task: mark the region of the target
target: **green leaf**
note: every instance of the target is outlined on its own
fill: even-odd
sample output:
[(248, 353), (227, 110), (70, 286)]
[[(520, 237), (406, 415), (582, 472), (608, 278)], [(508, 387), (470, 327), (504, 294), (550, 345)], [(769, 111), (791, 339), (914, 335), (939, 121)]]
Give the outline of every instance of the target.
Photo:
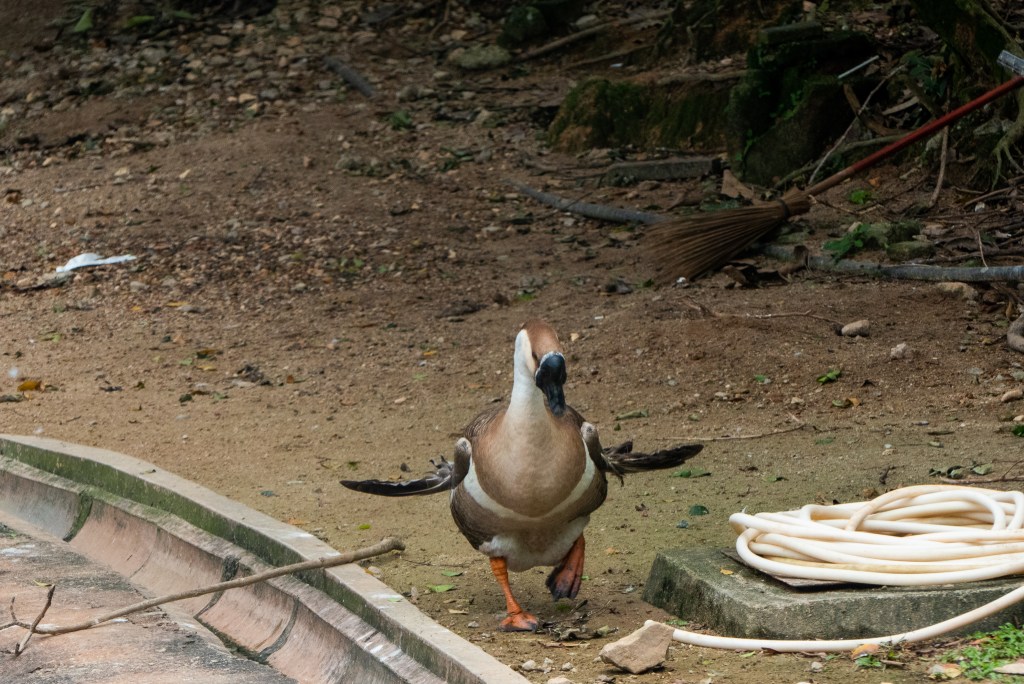
[(365, 523), (364, 523), (357, 526), (357, 529), (362, 530), (367, 530), (371, 528), (371, 524)]
[(972, 467), (971, 469), (974, 474), (982, 476), (990, 474), (992, 472), (993, 468), (992, 464), (980, 464)]
[(770, 383), (770, 379), (767, 376), (760, 374), (754, 376), (755, 381), (761, 384), (766, 384)]
[(842, 372), (841, 368), (834, 368), (822, 375), (817, 378), (817, 382), (823, 384), (835, 381), (841, 376)]
[(155, 21), (155, 17), (151, 15), (136, 15), (127, 19), (125, 23), (125, 28), (132, 28), (153, 22)]
[(711, 472), (698, 468), (681, 470), (671, 474), (670, 477), (687, 478), (697, 478), (711, 475)]
[(438, 585), (427, 585), (427, 587), (431, 592), (438, 593), (442, 593), (450, 591), (456, 587), (454, 585), (446, 584), (440, 584)]
[(648, 417), (649, 413), (646, 409), (639, 409), (620, 414), (615, 417), (615, 420), (626, 420), (631, 419), (644, 418)]
[(1013, 427), (1011, 431), (1013, 435), (1020, 437), (1024, 437), (1024, 424), (1020, 424)]
[(709, 510), (706, 506), (699, 504), (693, 504), (689, 509), (689, 516), (701, 516), (709, 514)]
[(463, 575), (465, 571), (457, 570), (446, 570), (441, 572), (441, 574), (447, 577), (457, 577)]
[(413, 123), (411, 115), (406, 110), (399, 110), (394, 112), (387, 117), (387, 122), (393, 130), (405, 130), (413, 128)]
[(72, 29), (72, 33), (83, 33), (93, 29), (93, 20), (94, 8), (89, 7), (85, 9), (78, 21)]
[(863, 205), (872, 199), (872, 195), (870, 191), (865, 189), (859, 189), (851, 192), (849, 196), (849, 201), (854, 204)]

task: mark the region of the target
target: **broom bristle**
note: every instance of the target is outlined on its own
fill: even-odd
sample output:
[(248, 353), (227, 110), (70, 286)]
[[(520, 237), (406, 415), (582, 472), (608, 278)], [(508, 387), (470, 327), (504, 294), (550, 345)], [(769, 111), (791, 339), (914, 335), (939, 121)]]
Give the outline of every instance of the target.
[(805, 213), (810, 209), (810, 197), (798, 189), (790, 189), (780, 201), (736, 209), (696, 215), (656, 224), (649, 229), (642, 243), (644, 251), (660, 271), (659, 280), (666, 282), (682, 277), (690, 280), (710, 270), (716, 269), (747, 247), (793, 216)]

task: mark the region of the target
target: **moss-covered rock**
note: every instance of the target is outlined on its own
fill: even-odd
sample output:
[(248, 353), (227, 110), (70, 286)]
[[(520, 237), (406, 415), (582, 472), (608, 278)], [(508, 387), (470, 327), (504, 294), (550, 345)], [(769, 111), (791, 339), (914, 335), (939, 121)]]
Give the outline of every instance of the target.
[(631, 145), (644, 149), (663, 147), (688, 150), (695, 153), (720, 151), (725, 145), (724, 111), (728, 102), (730, 82), (695, 81), (681, 84), (659, 85), (622, 80), (593, 79), (580, 84), (567, 95), (549, 131), (549, 139), (554, 146), (565, 151), (579, 151), (595, 147), (609, 147)]
[(748, 54), (748, 70), (743, 80), (732, 91), (727, 114), (727, 130), (728, 152), (734, 168), (745, 181), (761, 184), (770, 184), (820, 155), (846, 128), (853, 116), (836, 75), (857, 64), (871, 54), (874, 48), (871, 39), (861, 33), (837, 32), (811, 39), (777, 44), (767, 40)]

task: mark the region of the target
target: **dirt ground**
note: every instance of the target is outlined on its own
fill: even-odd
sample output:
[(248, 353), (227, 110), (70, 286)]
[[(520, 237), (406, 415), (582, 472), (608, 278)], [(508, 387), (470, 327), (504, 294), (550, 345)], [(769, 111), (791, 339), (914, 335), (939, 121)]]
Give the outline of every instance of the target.
[[(434, 618), (515, 668), (532, 659), (542, 669), (523, 673), (536, 683), (563, 674), (575, 682), (925, 682), (935, 654), (927, 646), (885, 671), (858, 669), (851, 660), (674, 648), (664, 670), (634, 677), (593, 661), (605, 638), (558, 643), (555, 632), (571, 626), (632, 632), (646, 619), (673, 618), (641, 600), (646, 574), (658, 549), (731, 545), (731, 512), (789, 509), (806, 503), (856, 500), (897, 486), (930, 482), (929, 470), (991, 462), (999, 474), (1020, 459), (1021, 440), (1009, 431), (1023, 405), (999, 401), (1004, 392), (1024, 386), (1023, 359), (1003, 343), (1019, 290), (979, 285), (975, 301), (941, 292), (934, 284), (800, 272), (787, 283), (742, 289), (720, 274), (685, 287), (650, 288), (651, 266), (640, 255), (641, 233), (552, 211), (509, 190), (509, 177), (591, 201), (638, 208), (669, 207), (679, 196), (716, 188), (717, 179), (622, 188), (576, 187), (610, 162), (607, 150), (574, 158), (549, 152), (540, 120), (584, 72), (560, 69), (562, 55), (520, 68), (466, 74), (437, 56), (440, 48), (486, 35), (492, 25), (461, 10), (444, 25), (430, 12), (377, 28), (360, 19), (365, 3), (286, 2), (264, 17), (207, 22), (139, 42), (52, 40), (61, 2), (33, 3), (45, 20), (7, 32), (0, 85), (0, 273), (1, 431), (59, 438), (138, 456), (345, 548), (361, 547), (391, 534), (406, 540), (407, 552), (374, 561), (372, 571)], [(459, 429), (477, 412), (509, 395), (513, 335), (533, 315), (551, 320), (562, 336), (569, 364), (568, 401), (600, 428), (606, 445), (630, 438), (643, 450), (699, 440), (707, 446), (690, 465), (711, 475), (687, 479), (664, 472), (630, 476), (593, 517), (588, 530), (587, 578), (576, 604), (552, 605), (539, 568), (513, 577), (515, 592), (551, 628), (534, 635), (495, 631), (504, 603), (486, 562), (459, 536), (442, 497), (396, 500), (361, 495), (340, 487), (338, 479), (409, 477), (429, 468), (428, 458), (449, 454)], [(878, 170), (871, 217), (892, 217), (934, 188), (934, 169), (909, 166)], [(866, 211), (847, 202), (848, 185), (796, 223), (813, 227), (812, 250)], [(978, 219), (962, 205), (971, 195), (947, 189), (929, 222), (969, 234)], [(39, 282), (81, 252), (137, 256), (133, 262), (78, 271), (60, 287)], [(379, 95), (368, 101), (321, 66), (325, 55), (342, 55), (373, 83)], [(989, 202), (991, 215), (1008, 223), (1021, 204), (1009, 191)], [(840, 337), (832, 324), (870, 319), (871, 337)], [(408, 111), (412, 128), (393, 128), (387, 118), (397, 110)], [(843, 371), (833, 384), (816, 381), (831, 368)], [(20, 11), (4, 4), (0, 26)], [(893, 360), (890, 351), (902, 342), (909, 353)], [(705, 517), (688, 514), (695, 503), (708, 507)]]

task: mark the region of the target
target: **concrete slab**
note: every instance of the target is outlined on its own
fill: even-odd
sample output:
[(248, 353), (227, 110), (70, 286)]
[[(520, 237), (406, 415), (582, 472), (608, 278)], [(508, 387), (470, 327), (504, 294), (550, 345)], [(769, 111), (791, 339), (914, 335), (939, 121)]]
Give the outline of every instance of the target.
[[(214, 634), (183, 613), (172, 608), (151, 610), (98, 628), (56, 636), (34, 635), (24, 653), (14, 658), (12, 646), (23, 638), (25, 630), (13, 627), (0, 631), (4, 646), (0, 651), (0, 671), (4, 682), (107, 684), (176, 684), (189, 681), (217, 684), (293, 684), (297, 681), (269, 667), (229, 652)], [(144, 596), (122, 576), (74, 551), (68, 544), (9, 515), (0, 512), (0, 593), (6, 606), (12, 598), (18, 619), (28, 622), (34, 619), (45, 603), (46, 583), (58, 586), (51, 606), (44, 617), (43, 624), (67, 624), (144, 600)]]
[[(1013, 579), (919, 588), (850, 586), (822, 589), (795, 589), (737, 562), (720, 550), (696, 549), (678, 549), (660, 552), (656, 557), (647, 581), (644, 596), (646, 601), (684, 619), (698, 623), (726, 636), (781, 639), (835, 639), (880, 636), (900, 633), (934, 624), (976, 608), (1017, 588), (1021, 581)], [(1024, 620), (1024, 605), (1018, 605), (970, 627), (967, 632), (992, 629), (1007, 622)]]
[[(189, 588), (286, 564), (333, 555), (334, 550), (305, 531), (280, 522), (140, 460), (113, 452), (41, 438), (0, 435), (0, 509), (69, 542), (72, 548), (126, 576), (154, 595)], [(438, 624), (357, 565), (350, 565), (283, 578), (217, 595), (182, 602), (182, 609), (251, 657), (303, 682), (357, 682), (368, 684), (442, 684), (525, 684), (527, 680), (478, 648)]]

